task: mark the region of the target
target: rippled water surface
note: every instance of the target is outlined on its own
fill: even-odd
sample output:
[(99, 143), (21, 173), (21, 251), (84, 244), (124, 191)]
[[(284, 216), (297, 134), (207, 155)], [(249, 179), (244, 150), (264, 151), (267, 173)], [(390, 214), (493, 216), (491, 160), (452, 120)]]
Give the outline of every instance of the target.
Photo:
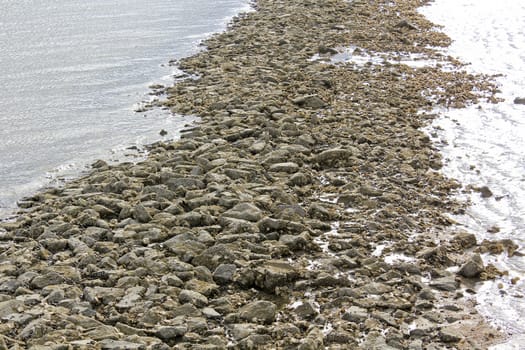
[(148, 87), (151, 83), (171, 84), (173, 71), (167, 62), (196, 52), (199, 41), (209, 34), (223, 29), (230, 17), (242, 9), (247, 9), (247, 2), (243, 0), (113, 0), (52, 0), (40, 1), (18, 0), (0, 0), (0, 175), (0, 215), (5, 214), (19, 198), (30, 193), (52, 180), (69, 173), (75, 174), (86, 164), (97, 158), (120, 158), (128, 146), (152, 142), (160, 138), (159, 131), (163, 129), (169, 131), (168, 137), (174, 137), (177, 131), (187, 120), (158, 111), (137, 114), (133, 110), (133, 105), (147, 99)]
[[(488, 186), (494, 195), (485, 199), (475, 192), (469, 196), (473, 204), (465, 216), (455, 218), (466, 228), (476, 234), (479, 240), (511, 239), (517, 243), (522, 251), (525, 244), (525, 106), (513, 103), (515, 97), (525, 97), (525, 2), (521, 0), (496, 1), (492, 0), (437, 0), (429, 7), (423, 8), (422, 12), (433, 22), (444, 25), (444, 30), (454, 41), (448, 53), (470, 63), (469, 70), (473, 72), (504, 75), (498, 80), (505, 102), (497, 104), (483, 104), (466, 109), (441, 111), (442, 117), (434, 123), (433, 127), (437, 132), (441, 148), (447, 161), (443, 172), (457, 179), (465, 185)], [(525, 256), (484, 256), (485, 263), (491, 262), (503, 270), (509, 271), (509, 275), (495, 281), (482, 284), (477, 291), (479, 310), (496, 325), (501, 327), (511, 334), (510, 341), (492, 349), (525, 349)]]

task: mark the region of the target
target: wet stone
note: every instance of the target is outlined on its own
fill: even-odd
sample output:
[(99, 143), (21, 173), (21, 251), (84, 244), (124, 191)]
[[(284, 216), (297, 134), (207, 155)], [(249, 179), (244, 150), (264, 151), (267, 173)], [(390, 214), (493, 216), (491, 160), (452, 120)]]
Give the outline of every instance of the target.
[(458, 287), (458, 283), (453, 275), (444, 277), (434, 279), (430, 282), (430, 286), (439, 290), (448, 291), (455, 291)]
[(514, 99), (514, 103), (516, 104), (520, 104), (525, 105), (525, 97), (517, 97)]
[(479, 254), (475, 254), (467, 259), (467, 261), (463, 264), (458, 272), (459, 275), (469, 278), (479, 276), (484, 270), (485, 269), (483, 261), (480, 255)]

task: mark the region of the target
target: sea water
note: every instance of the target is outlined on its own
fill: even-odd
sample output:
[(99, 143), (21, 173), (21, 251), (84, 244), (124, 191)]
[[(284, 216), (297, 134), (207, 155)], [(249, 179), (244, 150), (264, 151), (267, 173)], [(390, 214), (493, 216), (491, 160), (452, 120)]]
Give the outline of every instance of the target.
[[(471, 72), (501, 75), (497, 80), (504, 102), (496, 104), (483, 103), (463, 109), (440, 110), (440, 117), (432, 126), (433, 134), (438, 136), (436, 141), (445, 158), (444, 174), (456, 179), (466, 186), (471, 185), (476, 187), (487, 186), (494, 195), (485, 199), (475, 192), (466, 196), (472, 203), (465, 216), (454, 217), (464, 228), (476, 234), (479, 241), (486, 240), (512, 239), (523, 253), (525, 242), (525, 105), (513, 103), (516, 97), (525, 97), (525, 2), (521, 0), (496, 1), (492, 0), (437, 0), (429, 6), (422, 8), (421, 12), (433, 22), (444, 26), (443, 31), (454, 40), (447, 53), (469, 63), (467, 70)], [(494, 263), (499, 269), (509, 272), (507, 276), (478, 285), (476, 297), (479, 311), (491, 322), (512, 335), (507, 343), (493, 347), (493, 349), (525, 349), (525, 258), (519, 254), (512, 256), (502, 254), (496, 256), (484, 255), (484, 263)]]
[(172, 85), (176, 68), (168, 62), (196, 53), (199, 42), (211, 33), (223, 30), (231, 17), (240, 11), (248, 9), (247, 0), (89, 0), (51, 0), (41, 1), (19, 0), (0, 0), (0, 218), (16, 207), (16, 201), (44, 186), (54, 184), (65, 177), (78, 175), (84, 167), (99, 158), (107, 160), (120, 160), (131, 151), (129, 146), (140, 146), (160, 139), (159, 131), (164, 130), (169, 133), (164, 138), (173, 138), (189, 119), (158, 109), (137, 114), (137, 104), (151, 100), (148, 87), (152, 84)]

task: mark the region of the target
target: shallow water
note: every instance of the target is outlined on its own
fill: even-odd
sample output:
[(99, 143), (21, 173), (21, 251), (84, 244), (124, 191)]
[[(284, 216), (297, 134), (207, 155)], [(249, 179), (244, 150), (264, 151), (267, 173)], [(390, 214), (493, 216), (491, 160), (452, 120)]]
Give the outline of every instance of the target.
[[(458, 179), (463, 185), (488, 186), (494, 195), (489, 198), (483, 198), (475, 192), (465, 196), (473, 203), (465, 215), (454, 218), (465, 228), (477, 235), (478, 241), (488, 240), (511, 239), (517, 243), (523, 252), (525, 241), (525, 106), (512, 103), (516, 97), (525, 97), (525, 2), (518, 0), (499, 2), (491, 0), (436, 0), (431, 6), (423, 8), (421, 12), (433, 22), (444, 26), (444, 31), (455, 41), (446, 52), (472, 64), (467, 69), (473, 72), (504, 75), (498, 81), (504, 102), (497, 104), (481, 104), (464, 109), (440, 111), (441, 117), (430, 127), (446, 160), (444, 170), (445, 175)], [(484, 256), (485, 263), (492, 262), (500, 269), (508, 271), (509, 275), (498, 280), (481, 284), (477, 290), (477, 298), (480, 312), (495, 324), (511, 334), (510, 341), (492, 349), (525, 349), (525, 256)], [(513, 285), (511, 278), (521, 278)]]
[(159, 132), (163, 129), (168, 131), (167, 139), (175, 137), (178, 131), (189, 120), (158, 110), (142, 113), (134, 113), (134, 104), (150, 99), (148, 87), (151, 83), (172, 84), (175, 68), (168, 65), (168, 61), (190, 55), (198, 50), (198, 42), (211, 33), (223, 29), (231, 16), (248, 6), (246, 0), (153, 0), (149, 1), (127, 0), (106, 1), (50, 0), (38, 2), (26, 0), (0, 0), (0, 85), (2, 92), (0, 99), (0, 216), (5, 215), (22, 196), (30, 194), (45, 184), (54, 183), (61, 177), (75, 175), (87, 164), (98, 158), (120, 160), (132, 145), (140, 146), (160, 139)]

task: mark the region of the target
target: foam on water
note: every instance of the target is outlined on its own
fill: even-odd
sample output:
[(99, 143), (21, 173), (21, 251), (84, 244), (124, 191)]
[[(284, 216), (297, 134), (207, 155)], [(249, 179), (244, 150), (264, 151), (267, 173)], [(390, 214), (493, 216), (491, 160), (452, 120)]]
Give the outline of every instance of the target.
[[(525, 243), (525, 129), (525, 106), (512, 103), (516, 97), (525, 97), (525, 2), (518, 0), (499, 2), (491, 0), (438, 0), (420, 11), (433, 22), (444, 26), (444, 30), (454, 41), (448, 51), (449, 54), (471, 64), (468, 69), (473, 72), (503, 75), (497, 79), (505, 102), (497, 104), (481, 104), (464, 109), (439, 111), (441, 116), (429, 131), (445, 156), (444, 174), (460, 181), (463, 185), (488, 186), (494, 195), (486, 199), (474, 192), (466, 197), (473, 203), (465, 215), (453, 218), (465, 228), (476, 234), (479, 241), (487, 240), (512, 239), (523, 250)], [(525, 257), (517, 255), (510, 257), (504, 254), (497, 256), (484, 256), (485, 263), (492, 262), (500, 269), (508, 271), (509, 275), (495, 281), (483, 283), (477, 290), (477, 298), (480, 312), (512, 335), (508, 343), (495, 346), (491, 349), (521, 349), (525, 341)]]

